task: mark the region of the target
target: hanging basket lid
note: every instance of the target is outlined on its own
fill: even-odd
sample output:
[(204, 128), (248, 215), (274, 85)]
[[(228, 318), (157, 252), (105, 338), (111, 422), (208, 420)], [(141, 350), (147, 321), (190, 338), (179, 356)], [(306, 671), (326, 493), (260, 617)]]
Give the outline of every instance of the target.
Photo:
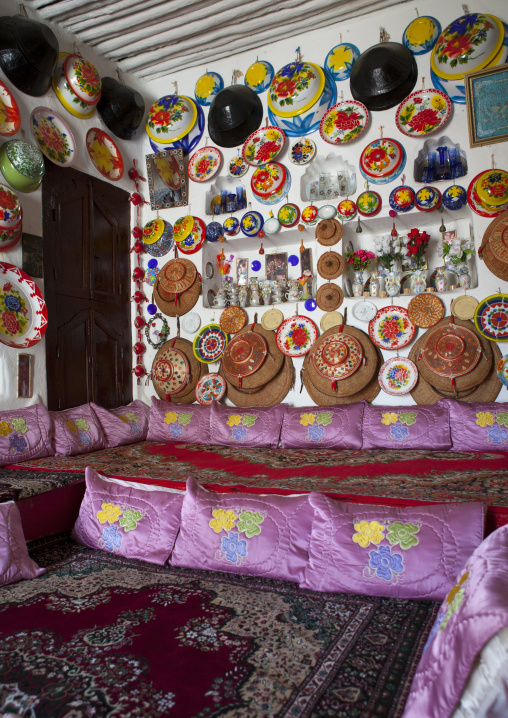
[(220, 317), (219, 323), (224, 332), (228, 334), (234, 334), (240, 331), (245, 325), (247, 321), (247, 316), (244, 310), (238, 306), (230, 306), (225, 308)]
[(345, 266), (345, 260), (340, 254), (330, 250), (322, 255), (317, 262), (317, 270), (320, 276), (325, 279), (330, 280), (338, 278), (343, 273)]
[(481, 246), (479, 250), (480, 258), (484, 260), (487, 267), (494, 275), (503, 280), (508, 281), (508, 210), (505, 210), (489, 224), (484, 234)]
[(179, 337), (175, 337), (164, 344), (158, 351), (154, 359), (154, 364), (168, 347), (179, 350), (187, 359), (189, 366), (189, 379), (188, 383), (172, 395), (167, 395), (154, 381), (154, 389), (160, 398), (175, 403), (192, 403), (195, 399), (194, 391), (197, 381), (209, 371), (207, 365), (202, 364), (194, 357), (192, 349), (192, 343), (185, 339)]
[(153, 294), (155, 303), (162, 313), (170, 317), (183, 316), (193, 308), (197, 302), (201, 292), (201, 281), (195, 281), (189, 289), (179, 293), (166, 293), (164, 297), (160, 294), (160, 286), (158, 281), (156, 281)]
[(408, 306), (408, 313), (410, 321), (416, 326), (422, 328), (429, 328), (435, 325), (444, 317), (445, 309), (441, 299), (435, 295), (429, 292), (425, 292), (414, 297), (410, 302)]
[(222, 363), (225, 371), (232, 377), (241, 378), (249, 376), (257, 371), (266, 359), (267, 351), (267, 344), (264, 338), (259, 334), (249, 331), (238, 336), (232, 339), (223, 356)]
[(337, 284), (329, 282), (326, 284), (321, 286), (318, 290), (316, 296), (316, 301), (319, 308), (326, 312), (335, 310), (343, 304), (344, 297), (343, 292)]
[(183, 292), (191, 287), (196, 280), (197, 272), (196, 266), (190, 260), (181, 257), (170, 260), (161, 269), (158, 276), (159, 290), (162, 297), (168, 299), (168, 295)]
[[(255, 372), (241, 379), (241, 390), (246, 392), (253, 391), (257, 391), (276, 376), (282, 367), (284, 360), (284, 356), (277, 347), (275, 332), (264, 329), (261, 324), (249, 324), (236, 334), (232, 342), (239, 339), (245, 334), (252, 332), (260, 335), (265, 340), (267, 348), (266, 358)], [(233, 383), (238, 387), (238, 376), (229, 373), (223, 360), (223, 366), (227, 380)]]
[(237, 381), (234, 385), (225, 374), (227, 386), (227, 398), (236, 406), (245, 408), (251, 407), (274, 406), (281, 403), (294, 385), (295, 377), (295, 371), (291, 357), (285, 356), (281, 368), (275, 376), (262, 387), (252, 392), (246, 393), (243, 389), (243, 380), (242, 383), (242, 389), (237, 389)]
[(154, 360), (152, 367), (152, 380), (154, 385), (164, 396), (175, 394), (180, 391), (189, 383), (190, 373), (189, 363), (184, 353), (172, 346), (172, 342), (167, 342), (159, 351)]

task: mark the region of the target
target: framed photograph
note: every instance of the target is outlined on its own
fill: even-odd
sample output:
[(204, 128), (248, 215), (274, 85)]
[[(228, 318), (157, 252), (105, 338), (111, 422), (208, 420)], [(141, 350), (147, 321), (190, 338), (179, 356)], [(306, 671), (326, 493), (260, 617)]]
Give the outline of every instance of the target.
[(443, 240), (448, 243), (452, 241), (452, 240), (456, 238), (456, 230), (450, 230), (443, 233)]
[(21, 241), (22, 243), (22, 268), (31, 278), (43, 278), (43, 242), (42, 237), (35, 235), (23, 232)]
[(184, 206), (188, 204), (188, 198), (187, 177), (183, 160), (183, 151), (179, 149), (173, 149), (146, 155), (147, 177), (150, 196), (151, 210)]
[(265, 259), (266, 279), (270, 281), (287, 280), (288, 269), (287, 262), (287, 253), (276, 253), (274, 254), (266, 255)]
[(238, 286), (247, 285), (248, 281), (248, 267), (249, 263), (247, 258), (238, 258), (236, 265), (236, 282)]
[(33, 369), (34, 355), (30, 354), (18, 354), (17, 377), (17, 394), (18, 398), (32, 398), (33, 394)]
[(464, 78), (465, 85), (469, 137), (470, 147), (476, 147), (508, 141), (508, 122), (506, 109), (508, 105), (508, 63), (489, 68), (466, 74)]
[(302, 251), (300, 255), (301, 267), (301, 272), (302, 276), (306, 269), (312, 273), (312, 252), (311, 248), (307, 248)]

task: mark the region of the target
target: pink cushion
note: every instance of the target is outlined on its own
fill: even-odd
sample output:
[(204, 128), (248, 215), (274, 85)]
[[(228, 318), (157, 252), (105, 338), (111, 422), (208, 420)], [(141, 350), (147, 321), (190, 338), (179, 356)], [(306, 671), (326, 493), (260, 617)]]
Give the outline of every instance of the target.
[(313, 448), (362, 449), (362, 421), (365, 402), (358, 402), (346, 406), (328, 407), (308, 407), (296, 408), (288, 407), (284, 415), (281, 436), (281, 448)]
[(0, 466), (22, 462), (31, 459), (40, 458), (55, 454), (51, 442), (51, 421), (49, 413), (42, 403), (19, 409), (4, 411), (0, 411)]
[(211, 443), (230, 446), (266, 447), (277, 448), (282, 427), (283, 418), (287, 405), (281, 404), (267, 408), (265, 407), (240, 408), (223, 406), (214, 401), (211, 406)]
[(107, 550), (128, 558), (140, 559), (155, 564), (164, 565), (172, 550), (179, 527), (183, 492), (158, 486), (152, 486), (108, 478), (87, 467), (85, 472), (86, 490), (72, 535), (75, 540), (89, 547)]
[(45, 573), (46, 569), (39, 567), (29, 556), (23, 532), (19, 510), (14, 501), (0, 503), (0, 586), (17, 582), (23, 579), (32, 579)]
[(101, 425), (90, 404), (85, 405), (57, 412), (53, 411), (49, 412), (53, 423), (53, 439), (56, 456), (65, 456), (89, 453), (105, 447), (105, 438)]
[(141, 400), (136, 400), (125, 406), (109, 410), (91, 402), (91, 406), (99, 420), (105, 436), (107, 447), (114, 447), (142, 441), (146, 439), (148, 428), (148, 420), (150, 409)]
[(312, 493), (309, 500), (315, 512), (309, 550), (309, 563), (301, 587), (322, 591), (334, 591), (401, 598), (442, 600), (453, 585), (457, 574), (476, 547), (481, 543), (484, 533), (484, 506), (480, 503), (444, 504), (403, 508), (338, 502), (319, 493)]
[(447, 399), (446, 402), (449, 408), (451, 429), (452, 451), (508, 451), (508, 403), (468, 403)]
[(242, 494), (238, 495), (211, 493), (199, 486), (193, 479), (189, 477), (182, 509), (181, 527), (171, 559), (172, 565), (234, 573), (263, 576), (297, 582), (302, 579), (307, 561), (307, 552), (313, 513), (308, 501), (308, 495), (295, 496), (257, 495)]
[(447, 402), (439, 401), (435, 405), (429, 406), (418, 405), (404, 406), (372, 406), (367, 403), (363, 416), (363, 449), (380, 449), (378, 448), (446, 450), (451, 447), (449, 412)]
[(209, 444), (210, 430), (210, 406), (197, 405), (179, 405), (152, 397), (147, 438), (150, 441), (157, 441), (202, 444)]

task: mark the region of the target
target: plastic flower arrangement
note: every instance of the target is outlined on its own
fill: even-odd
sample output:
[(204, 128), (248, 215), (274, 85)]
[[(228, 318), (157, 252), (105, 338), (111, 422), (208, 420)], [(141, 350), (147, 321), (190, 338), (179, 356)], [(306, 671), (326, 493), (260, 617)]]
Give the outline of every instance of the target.
[(447, 239), (443, 238), (441, 253), (446, 264), (450, 264), (457, 265), (467, 261), (470, 255), (474, 254), (474, 249), (472, 248), (470, 239), (452, 237), (454, 238)]
[(346, 259), (348, 263), (354, 271), (366, 269), (368, 268), (372, 260), (376, 259), (376, 256), (373, 252), (364, 250), (365, 249), (360, 249), (353, 252), (346, 252)]
[(401, 261), (403, 256), (400, 249), (398, 236), (385, 235), (384, 237), (375, 237), (375, 253), (381, 266), (389, 272), (392, 268), (394, 261)]
[(430, 239), (430, 236), (427, 232), (418, 230), (417, 228), (413, 228), (403, 240), (406, 250), (406, 256), (415, 260), (417, 270), (425, 266), (425, 256)]

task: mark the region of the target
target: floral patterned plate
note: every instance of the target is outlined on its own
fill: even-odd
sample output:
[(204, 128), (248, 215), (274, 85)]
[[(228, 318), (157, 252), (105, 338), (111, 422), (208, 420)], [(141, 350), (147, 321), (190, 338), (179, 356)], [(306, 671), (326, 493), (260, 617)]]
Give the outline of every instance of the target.
[(286, 182), (288, 172), (283, 165), (277, 162), (272, 162), (262, 167), (258, 167), (253, 173), (251, 179), (251, 188), (256, 197), (260, 197), (264, 199), (268, 199), (273, 195), (278, 195), (282, 190)]
[(382, 207), (382, 198), (378, 193), (372, 190), (367, 190), (360, 194), (357, 199), (357, 208), (360, 215), (367, 217), (375, 216), (379, 213)]
[(279, 221), (282, 226), (286, 228), (290, 228), (296, 225), (300, 219), (300, 209), (296, 204), (292, 203), (287, 203), (280, 208), (277, 216)]
[(358, 58), (360, 54), (359, 49), (354, 45), (350, 43), (341, 43), (330, 50), (325, 59), (324, 67), (332, 76), (335, 81), (342, 81), (349, 78), (353, 64)]
[(348, 221), (354, 219), (357, 214), (357, 206), (354, 200), (346, 199), (341, 201), (338, 205), (337, 212), (338, 216), (344, 221)]
[(369, 118), (369, 113), (367, 108), (362, 103), (355, 100), (351, 100), (338, 103), (330, 108), (323, 117), (320, 124), (319, 132), (322, 139), (331, 144), (343, 144), (348, 143), (360, 136), (366, 128)]
[(58, 165), (65, 166), (73, 163), (76, 155), (76, 145), (72, 133), (67, 125), (59, 115), (47, 107), (38, 107), (33, 110), (30, 119), (30, 128), (33, 136), (44, 155), (53, 162)]
[(240, 153), (234, 157), (229, 161), (228, 166), (228, 174), (233, 177), (238, 178), (242, 177), (249, 171), (249, 166), (244, 160)]
[(180, 243), (186, 239), (191, 233), (193, 228), (194, 222), (194, 217), (190, 215), (186, 215), (179, 218), (175, 223), (173, 229), (173, 236), (176, 242)]
[(315, 104), (323, 93), (325, 85), (325, 75), (323, 69), (313, 63), (301, 62), (291, 62), (278, 71), (272, 80), (268, 93), (268, 107), (276, 115), (282, 117), (294, 117), (305, 112)]
[(406, 357), (392, 357), (383, 364), (378, 375), (378, 381), (383, 391), (388, 394), (397, 396), (409, 393), (415, 386), (418, 380), (418, 371), (416, 366), (411, 360)]
[(401, 102), (396, 111), (395, 121), (400, 132), (410, 137), (422, 137), (433, 133), (441, 129), (450, 118), (452, 105), (451, 101), (447, 95), (439, 90), (432, 88), (413, 92)]
[(116, 144), (107, 133), (98, 128), (91, 128), (86, 135), (86, 145), (89, 156), (92, 162), (101, 175), (110, 180), (116, 181), (120, 180), (124, 172), (124, 165), (122, 156)]
[(250, 211), (243, 215), (240, 221), (240, 226), (242, 231), (246, 236), (251, 237), (256, 236), (259, 231), (263, 228), (264, 221), (262, 216), (259, 212), (255, 211)]
[(279, 155), (283, 148), (285, 143), (285, 133), (277, 127), (273, 126), (258, 129), (249, 136), (242, 147), (242, 158), (250, 165), (258, 167), (272, 161)]
[(411, 187), (402, 185), (397, 187), (390, 193), (389, 200), (390, 207), (397, 212), (408, 212), (414, 208), (415, 193)]
[(476, 308), (474, 317), (474, 321), (477, 329), (483, 336), (492, 341), (497, 342), (508, 341), (508, 294), (496, 294), (483, 299)]
[(442, 200), (441, 192), (437, 188), (430, 186), (424, 186), (417, 191), (415, 195), (415, 205), (418, 210), (424, 212), (430, 212), (437, 209), (441, 206)]
[(193, 346), (193, 352), (196, 358), (203, 363), (211, 363), (220, 359), (228, 343), (228, 339), (226, 334), (218, 324), (210, 324), (203, 327), (194, 339)]
[(194, 93), (196, 101), (203, 106), (209, 106), (216, 94), (224, 88), (224, 83), (222, 78), (217, 72), (207, 72), (197, 80)]
[(277, 329), (276, 340), (279, 350), (284, 354), (291, 357), (301, 357), (308, 353), (318, 336), (318, 330), (316, 324), (308, 317), (300, 315), (295, 315), (284, 320)]
[(63, 64), (63, 70), (68, 85), (70, 89), (79, 100), (87, 105), (94, 106), (99, 102), (101, 95), (102, 84), (100, 76), (97, 70), (94, 66), (79, 55), (75, 54), (71, 54), (66, 57)]
[(475, 185), (476, 192), (483, 205), (488, 209), (495, 209), (501, 205), (505, 205), (508, 201), (508, 171), (497, 170), (489, 170), (481, 174)]
[(473, 211), (480, 216), (488, 218), (495, 218), (506, 209), (508, 209), (508, 202), (495, 208), (486, 207), (481, 201), (476, 190), (476, 183), (482, 175), (483, 171), (473, 178), (468, 187), (467, 194), (467, 200), (468, 204)]
[(260, 61), (258, 60), (248, 68), (245, 74), (245, 85), (258, 94), (264, 92), (269, 86), (274, 76), (274, 67), (267, 61)]
[(0, 342), (8, 346), (18, 348), (27, 348), (32, 346), (42, 339), (47, 327), (47, 310), (44, 298), (36, 284), (24, 271), (12, 264), (0, 262)]
[(289, 160), (296, 165), (304, 165), (310, 162), (316, 154), (316, 146), (312, 139), (305, 138), (301, 138), (291, 145), (288, 155)]
[(190, 234), (184, 239), (178, 242), (178, 249), (184, 254), (193, 254), (200, 250), (204, 243), (206, 235), (206, 225), (199, 217), (193, 217), (194, 222)]
[(21, 124), (21, 118), (19, 109), (16, 101), (10, 91), (4, 83), (0, 81), (0, 136), (10, 136), (15, 134), (19, 131)]
[(467, 203), (467, 192), (461, 185), (452, 185), (443, 192), (442, 198), (442, 202), (445, 208), (454, 211), (462, 208)]
[(188, 135), (194, 126), (197, 118), (197, 108), (195, 103), (188, 97), (174, 94), (159, 98), (150, 108), (146, 125), (146, 132), (151, 139), (159, 143), (173, 143)]
[(498, 377), (503, 385), (508, 387), (508, 355), (503, 357), (498, 361), (496, 369)]
[(222, 158), (222, 154), (218, 148), (211, 146), (206, 146), (196, 151), (190, 158), (187, 167), (187, 172), (190, 179), (195, 182), (203, 182), (208, 180), (215, 176), (220, 169)]
[(369, 143), (360, 155), (360, 168), (367, 178), (375, 180), (393, 175), (399, 168), (403, 160), (404, 152), (401, 144), (396, 140), (388, 138), (382, 138)]
[(206, 374), (200, 378), (195, 388), (195, 395), (198, 402), (199, 403), (205, 406), (211, 405), (213, 401), (219, 401), (224, 395), (226, 391), (226, 380), (219, 374), (214, 372)]
[(369, 336), (375, 345), (383, 349), (390, 350), (397, 350), (404, 347), (411, 342), (416, 332), (416, 328), (409, 318), (408, 312), (405, 308), (397, 306), (390, 306), (379, 309), (375, 316), (369, 323)]

